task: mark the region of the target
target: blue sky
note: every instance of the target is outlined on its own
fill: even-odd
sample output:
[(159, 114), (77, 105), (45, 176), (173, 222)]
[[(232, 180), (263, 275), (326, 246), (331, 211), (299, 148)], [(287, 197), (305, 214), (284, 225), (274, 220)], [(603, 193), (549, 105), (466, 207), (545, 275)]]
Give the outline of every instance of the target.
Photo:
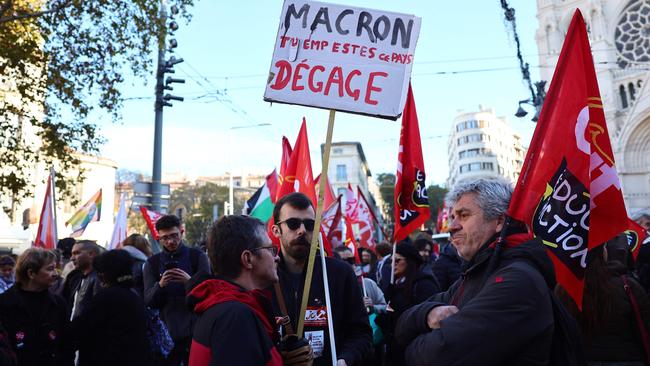
[[(280, 163), (282, 134), (294, 142), (303, 116), (307, 119), (309, 140), (315, 176), (320, 172), (320, 144), (325, 141), (328, 113), (319, 109), (269, 103), (262, 101), (282, 6), (282, 1), (232, 1), (198, 0), (192, 10), (193, 18), (189, 24), (181, 23), (175, 37), (179, 45), (174, 55), (187, 61), (177, 66), (174, 76), (186, 79), (186, 84), (175, 84), (173, 94), (185, 97), (185, 102), (174, 102), (173, 108), (164, 108), (163, 172), (181, 172), (190, 176), (223, 174), (232, 168), (235, 173), (268, 173)], [(458, 113), (478, 110), (479, 104), (494, 108), (498, 116), (507, 116), (510, 125), (521, 133), (527, 145), (535, 125), (528, 118), (518, 119), (513, 116), (518, 101), (529, 97), (528, 90), (522, 82), (511, 33), (505, 24), (499, 1), (471, 0), (452, 2), (428, 1), (346, 0), (336, 3), (418, 15), (422, 19), (411, 78), (417, 107), (428, 183), (443, 184), (448, 174), (447, 141), (453, 120)], [(107, 141), (102, 148), (102, 155), (116, 161), (119, 167), (151, 174), (154, 120), (153, 99), (155, 81), (153, 73), (149, 80), (129, 80), (123, 87), (124, 105), (121, 123), (101, 122), (101, 130)], [(400, 122), (341, 113), (337, 113), (333, 141), (361, 141), (373, 176), (382, 172), (395, 173)], [(537, 25), (535, 0), (511, 0), (510, 5), (516, 9), (517, 24), (526, 61), (530, 63), (533, 80), (538, 80), (538, 61), (535, 34)], [(232, 129), (266, 123), (271, 126)]]

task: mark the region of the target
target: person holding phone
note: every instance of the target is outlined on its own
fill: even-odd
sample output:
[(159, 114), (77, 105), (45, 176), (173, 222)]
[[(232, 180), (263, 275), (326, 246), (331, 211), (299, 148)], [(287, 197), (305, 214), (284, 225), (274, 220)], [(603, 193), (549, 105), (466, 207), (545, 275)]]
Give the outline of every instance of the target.
[(194, 275), (201, 272), (209, 274), (210, 270), (207, 256), (200, 250), (186, 246), (182, 239), (183, 230), (180, 219), (174, 215), (164, 215), (157, 221), (155, 225), (159, 235), (159, 241), (162, 246), (162, 251), (148, 258), (143, 269), (144, 275), (144, 299), (147, 306), (160, 310), (161, 317), (168, 329), (175, 345), (165, 361), (165, 365), (173, 366), (188, 365), (189, 349), (192, 337), (192, 331), (196, 318), (185, 304), (185, 283)]

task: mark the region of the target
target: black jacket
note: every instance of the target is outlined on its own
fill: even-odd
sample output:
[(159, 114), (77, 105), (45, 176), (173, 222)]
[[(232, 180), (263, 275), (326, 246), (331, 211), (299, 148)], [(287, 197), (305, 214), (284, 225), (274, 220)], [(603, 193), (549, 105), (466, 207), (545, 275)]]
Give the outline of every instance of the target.
[[(74, 309), (73, 319), (81, 314), (91, 301), (93, 296), (101, 289), (101, 284), (97, 277), (97, 273), (93, 270), (85, 276), (79, 269), (73, 269), (67, 276), (63, 286), (62, 296), (67, 302), (68, 310), (72, 315), (72, 310)], [(78, 291), (77, 298), (75, 307), (75, 295)]]
[[(336, 341), (337, 359), (344, 359), (349, 366), (357, 364), (370, 355), (372, 348), (372, 332), (368, 322), (368, 316), (362, 300), (362, 295), (355, 275), (350, 265), (345, 262), (331, 258), (325, 258), (327, 269), (333, 320), (333, 325)], [(317, 256), (315, 260), (312, 283), (309, 297), (304, 330), (306, 339), (313, 335), (316, 341), (321, 334), (324, 338), (322, 350), (322, 355), (314, 360), (314, 365), (331, 365), (330, 343), (327, 323), (321, 259)], [(282, 255), (281, 260), (277, 270), (289, 316), (295, 331), (301, 303), (306, 271), (305, 269), (297, 282), (292, 279), (292, 275), (287, 271)], [(274, 292), (274, 313), (278, 316), (282, 315)]]
[(190, 365), (195, 366), (240, 365), (282, 365), (283, 361), (276, 347), (278, 335), (272, 316), (272, 309), (270, 291), (247, 291), (236, 284), (224, 279), (210, 278), (198, 284), (190, 290), (187, 299), (189, 304), (199, 316), (198, 320), (194, 329), (190, 357)]
[(380, 314), (377, 317), (377, 323), (381, 328), (384, 333), (388, 347), (387, 357), (391, 365), (400, 365), (404, 364), (404, 347), (398, 343), (394, 336), (396, 326), (399, 318), (405, 311), (414, 306), (423, 302), (432, 296), (440, 292), (438, 283), (432, 275), (421, 268), (411, 285), (411, 293), (409, 297), (406, 283), (393, 285), (390, 285), (385, 295), (388, 304), (393, 311)]
[(72, 366), (73, 356), (66, 338), (69, 322), (69, 315), (66, 309), (66, 303), (60, 296), (52, 294), (47, 290), (38, 293), (23, 291), (19, 285), (14, 285), (0, 296), (0, 322), (6, 329), (11, 347), (18, 358), (18, 365), (25, 366)]
[(455, 249), (451, 243), (444, 246), (440, 253), (440, 255), (432, 265), (432, 272), (439, 284), (441, 291), (447, 291), (452, 284), (460, 278), (461, 272), (462, 259), (457, 254)]
[[(485, 244), (468, 264), (461, 281), (457, 281), (447, 292), (436, 295), (427, 301), (406, 311), (398, 322), (396, 333), (398, 339), (408, 345), (406, 352), (406, 360), (409, 365), (523, 365), (546, 365), (549, 360), (554, 324), (550, 291), (555, 282), (552, 264), (539, 240), (531, 240), (514, 247), (503, 249), (496, 269), (486, 279), (486, 271), (494, 250)], [(442, 321), (439, 329), (431, 330), (427, 324), (426, 317), (430, 310), (440, 305), (456, 305), (460, 311)]]
[(144, 300), (146, 305), (152, 308), (160, 310), (161, 317), (168, 329), (172, 338), (176, 341), (188, 339), (192, 336), (192, 331), (196, 317), (186, 305), (185, 300), (186, 293), (184, 285), (180, 283), (170, 283), (162, 289), (159, 285), (159, 281), (169, 263), (173, 262), (174, 266), (183, 270), (191, 276), (200, 273), (210, 273), (210, 268), (207, 257), (204, 253), (197, 249), (188, 247), (182, 244), (177, 250), (171, 253), (165, 250), (148, 258), (143, 269), (144, 287)]
[(113, 365), (131, 366), (149, 365), (149, 345), (147, 339), (147, 329), (144, 303), (137, 293), (129, 287), (116, 286), (101, 289), (94, 297), (84, 312), (72, 321), (72, 334), (79, 345), (79, 366), (108, 366)]
[[(625, 291), (623, 281), (620, 276), (627, 270), (621, 265), (611, 267), (612, 275), (608, 281), (613, 291), (610, 295), (611, 309), (605, 317), (601, 318), (589, 334), (583, 332), (583, 339), (585, 343), (585, 355), (588, 361), (601, 362), (644, 361), (645, 356), (639, 332), (637, 320), (629, 298)], [(646, 330), (650, 330), (650, 300), (640, 284), (628, 275), (628, 282), (637, 302)]]

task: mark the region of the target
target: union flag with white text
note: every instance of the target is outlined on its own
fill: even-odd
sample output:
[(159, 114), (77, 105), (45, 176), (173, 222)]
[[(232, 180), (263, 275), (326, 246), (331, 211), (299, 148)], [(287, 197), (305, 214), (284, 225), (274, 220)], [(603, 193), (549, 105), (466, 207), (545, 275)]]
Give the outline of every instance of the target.
[(587, 256), (588, 250), (600, 245), (628, 228), (628, 220), (613, 155), (584, 20), (579, 10), (576, 10), (565, 39), (552, 81), (521, 172), (509, 209), (509, 215), (513, 218), (527, 223), (535, 236), (542, 239), (555, 265), (557, 281), (572, 297), (581, 309)]
[(418, 120), (411, 84), (409, 84), (408, 93), (403, 113), (398, 156), (398, 164), (394, 197), (394, 214), (395, 218), (394, 241), (398, 242), (404, 239), (412, 232), (420, 227), (430, 216), (429, 205), (425, 181), (426, 176), (424, 166)]

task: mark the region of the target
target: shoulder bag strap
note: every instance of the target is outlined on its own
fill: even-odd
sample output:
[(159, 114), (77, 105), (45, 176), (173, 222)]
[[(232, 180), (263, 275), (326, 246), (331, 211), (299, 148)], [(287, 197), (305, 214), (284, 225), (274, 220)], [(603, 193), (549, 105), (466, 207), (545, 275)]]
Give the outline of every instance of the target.
[(639, 328), (641, 334), (641, 338), (644, 349), (646, 356), (646, 360), (650, 365), (650, 341), (648, 338), (648, 334), (646, 330), (643, 322), (635, 295), (634, 295), (630, 286), (626, 275), (621, 275), (625, 290), (629, 298), (637, 320), (637, 324)]
[(281, 325), (283, 325), (285, 329), (287, 335), (291, 335), (295, 334), (295, 333), (291, 324), (283, 294), (279, 281), (274, 283), (274, 289), (281, 313), (283, 319)]

